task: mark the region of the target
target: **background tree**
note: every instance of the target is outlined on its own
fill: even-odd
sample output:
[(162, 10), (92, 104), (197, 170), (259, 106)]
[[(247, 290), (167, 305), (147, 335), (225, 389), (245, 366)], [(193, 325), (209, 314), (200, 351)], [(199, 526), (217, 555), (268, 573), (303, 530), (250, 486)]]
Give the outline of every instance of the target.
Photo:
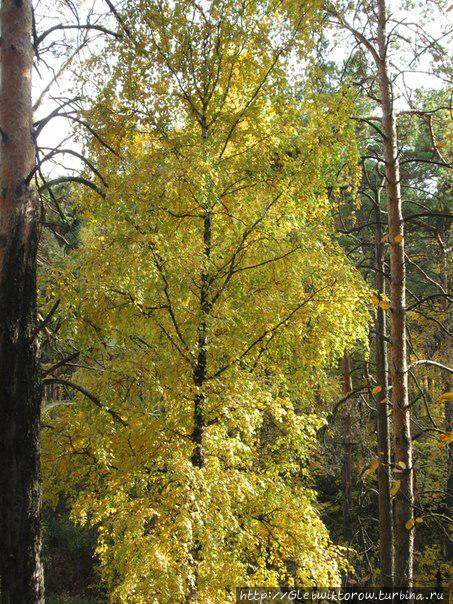
[[(381, 109), (381, 126), (375, 125), (376, 130), (381, 134), (382, 155), (380, 159), (385, 170), (384, 186), (386, 191), (388, 234), (388, 243), (390, 247), (390, 346), (391, 402), (392, 406), (395, 464), (398, 469), (398, 490), (395, 497), (395, 559), (395, 585), (400, 586), (410, 585), (412, 581), (414, 526), (413, 510), (414, 506), (412, 449), (412, 438), (410, 432), (410, 408), (408, 396), (408, 378), (409, 372), (406, 347), (406, 284), (406, 260), (400, 177), (400, 149), (398, 145), (395, 98), (399, 83), (397, 77), (411, 69), (428, 49), (432, 48), (439, 54), (439, 40), (430, 40), (425, 48), (420, 49), (419, 42), (423, 34), (420, 26), (406, 23), (400, 15), (389, 13), (384, 1), (379, 0), (373, 5), (359, 5), (350, 16), (341, 14), (331, 5), (327, 9), (340, 25), (353, 35), (357, 43), (368, 56), (373, 68), (360, 83)], [(416, 50), (407, 54), (399, 52), (404, 61), (409, 56), (404, 66), (399, 66), (395, 76), (396, 67), (390, 63), (393, 44), (402, 43), (411, 46), (414, 41)], [(375, 122), (377, 117), (371, 116), (368, 121)]]
[[(35, 57), (34, 81), (44, 83), (33, 105), (36, 162), (27, 175), (39, 193), (37, 227), (40, 304), (32, 340), (39, 346), (45, 390), (47, 563), (51, 567), (50, 590), (90, 593), (92, 565), (89, 549), (96, 534), (107, 588), (116, 598), (169, 599), (168, 585), (175, 585), (181, 599), (234, 597), (227, 589), (238, 582), (340, 581), (375, 584), (378, 565), (383, 586), (392, 584), (392, 500), (400, 495), (404, 462), (396, 464), (390, 449), (391, 381), (387, 362), (390, 268), (385, 162), (376, 63), (368, 43), (375, 44), (378, 12), (367, 2), (334, 16), (353, 51), (339, 70), (324, 61), (326, 24), (316, 2), (307, 6), (215, 2), (184, 12), (183, 6), (131, 2), (112, 4), (36, 4), (32, 34)], [(447, 583), (452, 464), (451, 401), (448, 366), (450, 329), (448, 315), (449, 192), (448, 95), (441, 90), (419, 91), (409, 88), (414, 69), (447, 78), (443, 27), (435, 26), (436, 36), (403, 14), (407, 6), (392, 6), (386, 25), (398, 149), (405, 250), (408, 392), (417, 490), (405, 531), (417, 534), (414, 551), (416, 583)], [(370, 288), (369, 354), (354, 342), (365, 330), (364, 286), (351, 264), (360, 269)], [(88, 531), (66, 525), (67, 503), (73, 505), (73, 518), (94, 523)], [(330, 541), (317, 511), (327, 524), (333, 542), (354, 546), (346, 554), (356, 573)], [(218, 572), (225, 591), (209, 569), (219, 559), (226, 561)], [(66, 123), (73, 125), (55, 143), (56, 127)], [(354, 167), (358, 156), (354, 135), (360, 142), (361, 179)], [(346, 354), (349, 364), (343, 376), (337, 362)], [(332, 214), (347, 257), (336, 243)], [(60, 575), (66, 563), (74, 572)]]

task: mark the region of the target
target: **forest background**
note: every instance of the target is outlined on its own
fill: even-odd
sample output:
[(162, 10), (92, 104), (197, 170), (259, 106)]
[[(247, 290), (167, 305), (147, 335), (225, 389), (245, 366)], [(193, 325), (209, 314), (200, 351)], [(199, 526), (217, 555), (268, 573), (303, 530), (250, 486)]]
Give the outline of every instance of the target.
[[(451, 127), (449, 6), (441, 2), (240, 2), (225, 0), (198, 3), (139, 0), (15, 4), (2, 0), (2, 36), (22, 35), (33, 47), (23, 55), (33, 64), (33, 136), (20, 180), (33, 194), (36, 247), (21, 269), (20, 254), (3, 254), (2, 308), (2, 533), (1, 594), (4, 601), (42, 602), (44, 579), (48, 602), (233, 602), (237, 585), (319, 585), (450, 586), (453, 416), (449, 274)], [(0, 115), (3, 185), (19, 169), (11, 128), (15, 94), (28, 78), (16, 80), (3, 43)], [(23, 301), (25, 323), (11, 319), (11, 299)], [(3, 186), (3, 230), (7, 224), (8, 186)], [(28, 207), (29, 198), (13, 195), (17, 208)], [(22, 31), (15, 31), (17, 11), (24, 11)], [(12, 465), (19, 467), (20, 486), (10, 478)], [(16, 438), (13, 423), (29, 426)]]

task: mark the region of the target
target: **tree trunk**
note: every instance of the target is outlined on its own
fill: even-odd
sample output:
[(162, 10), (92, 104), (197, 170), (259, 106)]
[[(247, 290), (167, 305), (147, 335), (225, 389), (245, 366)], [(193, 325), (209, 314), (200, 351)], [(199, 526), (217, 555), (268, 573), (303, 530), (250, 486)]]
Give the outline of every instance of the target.
[(0, 15), (1, 34), (0, 61), (1, 66), (0, 97), (1, 158), (0, 165), (0, 461), (0, 556), (1, 602), (5, 604), (33, 604), (43, 602), (43, 573), (40, 559), (41, 541), (40, 519), (41, 495), (39, 460), (39, 432), (41, 387), (35, 335), (36, 319), (37, 193), (28, 181), (35, 164), (35, 153), (32, 131), (31, 81), (33, 60), (32, 36), (32, 6), (30, 0), (3, 0)]
[[(446, 497), (446, 516), (451, 518), (453, 509), (453, 443), (447, 444), (447, 474)], [(453, 401), (446, 401), (444, 405), (445, 421), (445, 432), (449, 433), (453, 431)], [(449, 273), (448, 252), (447, 247), (444, 247), (443, 262), (443, 287), (445, 292), (449, 292), (449, 281), (448, 277)], [(453, 559), (453, 542), (449, 535), (445, 535), (444, 540), (444, 553), (447, 563)], [(452, 350), (451, 339), (447, 338), (445, 343), (446, 349), (444, 354), (447, 365), (452, 357)], [(448, 328), (450, 326), (449, 303), (447, 299), (444, 299), (443, 305)], [(444, 392), (451, 392), (451, 380), (446, 376), (444, 383)], [(446, 232), (444, 236), (444, 241), (446, 241), (448, 235)]]
[[(212, 306), (210, 292), (210, 280), (209, 265), (211, 253), (212, 227), (212, 211), (208, 202), (203, 218), (203, 224), (204, 264), (201, 275), (200, 298), (200, 309), (201, 319), (198, 329), (197, 359), (194, 371), (194, 383), (198, 390), (194, 401), (193, 424), (192, 440), (194, 445), (194, 449), (191, 458), (192, 464), (199, 469), (203, 468), (205, 464), (205, 459), (203, 445), (204, 432), (206, 427), (205, 412), (205, 396), (203, 388), (207, 375), (207, 368), (208, 324)], [(199, 536), (195, 536), (192, 552), (194, 576), (193, 584), (186, 599), (187, 602), (196, 602), (198, 597), (199, 569), (202, 553), (202, 546)], [(202, 137), (203, 143), (207, 138), (207, 129), (203, 120), (202, 131)]]
[[(343, 416), (343, 451), (342, 480), (343, 500), (342, 504), (343, 518), (343, 530), (345, 539), (350, 543), (353, 531), (352, 496), (352, 450), (351, 415), (348, 408), (346, 409)], [(350, 362), (349, 357), (345, 351), (342, 361), (343, 379), (343, 384), (344, 394), (347, 395), (352, 392), (353, 387), (350, 370)]]
[[(451, 518), (453, 507), (453, 445), (450, 443), (447, 447), (448, 460), (446, 498), (446, 515)], [(453, 432), (453, 402), (447, 401), (445, 404), (445, 428), (446, 432)], [(448, 562), (452, 561), (453, 553), (453, 544), (451, 538), (446, 537), (445, 542), (445, 557)], [(445, 384), (445, 391), (449, 392), (451, 388), (451, 383), (447, 380)]]
[[(198, 330), (198, 343), (197, 360), (194, 372), (194, 384), (199, 390), (195, 397), (194, 406), (194, 424), (192, 438), (194, 445), (194, 450), (192, 456), (192, 464), (200, 469), (204, 466), (203, 437), (205, 426), (204, 400), (205, 398), (202, 390), (207, 374), (207, 362), (208, 318), (211, 308), (209, 292), (210, 276), (206, 267), (201, 275), (200, 304), (201, 321)], [(212, 227), (212, 212), (208, 209), (205, 214), (203, 222), (204, 228), (203, 236), (205, 249), (205, 258), (207, 264), (209, 262), (211, 245)]]
[[(200, 304), (201, 320), (198, 330), (198, 345), (197, 360), (194, 371), (194, 383), (198, 390), (194, 400), (192, 441), (194, 446), (191, 461), (194, 466), (200, 469), (204, 467), (205, 461), (203, 442), (205, 427), (205, 397), (203, 387), (207, 375), (208, 318), (210, 311), (209, 286), (209, 274), (206, 268), (201, 275)], [(194, 579), (186, 600), (188, 602), (196, 602), (198, 591), (199, 565), (201, 558), (202, 546), (198, 536), (196, 535), (191, 553), (193, 562)], [(211, 242), (212, 222), (212, 213), (207, 209), (204, 218), (204, 234), (205, 256), (206, 262), (209, 262)]]
[[(393, 559), (394, 555), (393, 532), (393, 518), (390, 492), (391, 470), (390, 463), (391, 459), (389, 421), (388, 414), (388, 370), (386, 336), (386, 318), (385, 311), (378, 305), (375, 323), (376, 337), (375, 341), (376, 375), (378, 383), (381, 387), (381, 391), (376, 394), (377, 406), (377, 425), (379, 466), (378, 471), (379, 531), (380, 564), (381, 586), (390, 589), (393, 585)], [(376, 213), (375, 247), (376, 281), (376, 288), (382, 297), (385, 293), (384, 246), (382, 240), (382, 233), (380, 199), (379, 191), (377, 191), (375, 206)]]
[(412, 584), (413, 566), (414, 529), (408, 530), (405, 525), (413, 516), (414, 490), (413, 483), (412, 446), (410, 430), (410, 410), (408, 402), (407, 355), (406, 346), (405, 272), (404, 253), (404, 225), (402, 212), (396, 123), (387, 54), (388, 37), (386, 33), (386, 22), (387, 18), (385, 0), (377, 0), (378, 16), (377, 38), (379, 50), (379, 58), (377, 62), (384, 137), (384, 151), (390, 254), (391, 287), (390, 292), (391, 314), (391, 366), (392, 394), (391, 398), (394, 430), (395, 462), (399, 468), (400, 487), (395, 499), (395, 522), (394, 526), (395, 548), (395, 587), (406, 587)]

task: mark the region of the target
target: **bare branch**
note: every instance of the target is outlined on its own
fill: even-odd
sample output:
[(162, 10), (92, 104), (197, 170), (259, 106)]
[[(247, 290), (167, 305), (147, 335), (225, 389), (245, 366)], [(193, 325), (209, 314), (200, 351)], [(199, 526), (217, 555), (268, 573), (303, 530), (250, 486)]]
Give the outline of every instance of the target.
[(432, 360), (426, 359), (421, 359), (423, 360), (418, 360), (412, 363), (408, 368), (408, 370), (409, 370), (419, 365), (431, 365), (446, 371), (450, 373), (453, 373), (453, 368), (447, 366)]
[(60, 24), (53, 26), (36, 37), (34, 45), (36, 50), (39, 46), (47, 36), (56, 31), (67, 30), (93, 30), (101, 32), (107, 35), (111, 35), (119, 40), (122, 36), (116, 32), (111, 31), (104, 27), (99, 25), (92, 24), (86, 23), (88, 24), (82, 24), (66, 25)]
[(45, 384), (53, 384), (51, 383), (59, 384), (74, 389), (82, 394), (90, 400), (100, 409), (106, 412), (111, 415), (113, 419), (121, 424), (121, 425), (126, 426), (128, 425), (126, 421), (119, 415), (119, 413), (107, 407), (104, 407), (99, 399), (94, 395), (84, 388), (68, 380), (60, 378), (53, 377), (47, 378), (42, 382)]

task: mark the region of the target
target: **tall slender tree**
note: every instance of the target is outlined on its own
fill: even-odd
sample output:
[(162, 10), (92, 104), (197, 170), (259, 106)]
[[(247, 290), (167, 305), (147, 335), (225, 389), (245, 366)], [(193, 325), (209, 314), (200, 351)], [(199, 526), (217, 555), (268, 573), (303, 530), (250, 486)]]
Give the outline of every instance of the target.
[[(440, 56), (438, 40), (431, 38), (416, 25), (408, 31), (404, 20), (390, 13), (386, 0), (376, 0), (362, 5), (351, 15), (328, 2), (326, 8), (337, 24), (352, 34), (361, 49), (372, 72), (372, 77), (365, 77), (359, 84), (367, 83), (366, 91), (373, 103), (377, 103), (381, 113), (380, 124), (376, 122), (376, 117), (372, 116), (367, 120), (380, 133), (383, 158), (378, 158), (384, 167), (384, 186), (387, 208), (388, 241), (390, 253), (390, 347), (389, 372), (391, 379), (391, 399), (394, 441), (394, 462), (398, 472), (398, 481), (395, 485), (394, 530), (395, 541), (394, 580), (396, 586), (402, 587), (411, 586), (413, 577), (414, 521), (414, 485), (411, 430), (411, 417), (408, 390), (408, 358), (406, 334), (406, 251), (400, 175), (400, 151), (398, 147), (397, 116), (395, 105), (395, 92), (398, 85), (398, 75), (412, 69), (423, 54), (433, 47)], [(390, 54), (396, 42), (410, 46), (400, 53), (403, 64), (395, 75), (390, 65)], [(429, 44), (419, 49), (420, 40), (429, 39)], [(402, 81), (399, 85), (404, 89), (406, 84)], [(385, 431), (379, 436), (384, 438)]]
[(32, 34), (32, 5), (30, 0), (3, 0), (0, 15), (1, 34), (0, 59), (1, 70), (0, 97), (1, 158), (0, 165), (0, 460), (0, 519), (1, 525), (0, 548), (1, 601), (6, 604), (43, 602), (44, 597), (42, 564), (40, 559), (41, 545), (40, 517), (41, 497), (39, 451), (39, 432), (41, 387), (36, 342), (37, 317), (36, 312), (36, 261), (38, 237), (37, 193), (32, 183), (32, 177), (35, 164), (35, 150), (32, 132), (32, 77), (33, 57)]
[(385, 164), (385, 183), (387, 202), (389, 241), (390, 245), (390, 269), (391, 279), (390, 292), (391, 314), (390, 324), (391, 342), (391, 361), (390, 368), (392, 383), (392, 393), (391, 397), (394, 428), (394, 442), (395, 464), (401, 469), (400, 488), (395, 500), (395, 581), (397, 586), (407, 586), (412, 584), (414, 531), (408, 530), (406, 524), (413, 519), (414, 489), (413, 476), (412, 445), (410, 427), (410, 418), (406, 340), (406, 280), (404, 230), (398, 152), (398, 144), (394, 98), (389, 68), (388, 53), (387, 14), (385, 0), (377, 0), (377, 38), (378, 50), (375, 57), (377, 67), (384, 138), (383, 145)]

